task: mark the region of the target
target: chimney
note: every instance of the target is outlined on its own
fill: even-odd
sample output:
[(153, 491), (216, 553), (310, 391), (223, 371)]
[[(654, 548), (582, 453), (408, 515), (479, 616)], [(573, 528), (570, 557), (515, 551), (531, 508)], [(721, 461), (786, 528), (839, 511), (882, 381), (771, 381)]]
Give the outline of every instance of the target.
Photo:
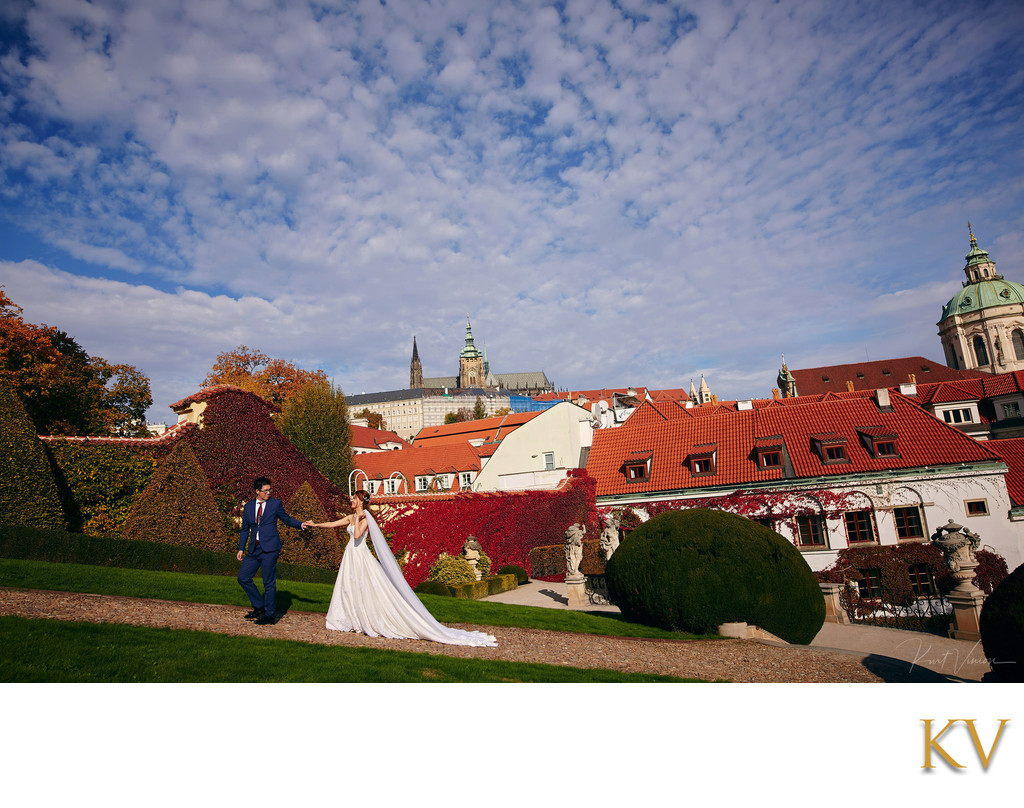
[(711, 397), (711, 403), (713, 404), (717, 404), (718, 402), (718, 396), (713, 394)]
[(881, 388), (876, 390), (876, 399), (879, 409), (884, 412), (891, 412), (893, 408), (891, 405), (889, 391), (887, 388)]
[(779, 388), (773, 388), (772, 390), (773, 398), (778, 401), (781, 397)]
[(753, 409), (751, 400), (737, 401), (737, 411), (749, 410)]
[(852, 380), (848, 380), (846, 384), (847, 384), (847, 391), (852, 392), (854, 391), (854, 383)]
[(909, 373), (911, 374), (908, 374), (910, 384), (912, 384), (916, 385), (916, 375), (913, 373)]

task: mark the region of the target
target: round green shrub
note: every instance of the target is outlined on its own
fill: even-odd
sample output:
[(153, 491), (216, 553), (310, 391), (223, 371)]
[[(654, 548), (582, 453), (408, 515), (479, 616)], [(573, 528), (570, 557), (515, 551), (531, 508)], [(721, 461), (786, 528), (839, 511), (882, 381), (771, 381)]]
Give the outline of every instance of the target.
[(451, 596), (452, 593), (448, 586), (441, 582), (436, 580), (426, 580), (417, 585), (414, 591), (418, 593), (424, 594), (446, 596)]
[(1003, 682), (1024, 682), (1024, 565), (1021, 565), (1008, 575), (985, 600), (980, 616), (980, 631), (983, 648), (992, 668), (994, 679)]
[(497, 571), (498, 575), (512, 574), (516, 575), (518, 585), (523, 585), (529, 582), (529, 577), (527, 571), (522, 567), (514, 565), (506, 565)]
[(476, 581), (476, 576), (469, 562), (463, 556), (452, 556), (446, 553), (442, 553), (433, 564), (428, 575), (428, 580), (439, 581), (444, 584), (455, 587)]
[(706, 509), (670, 511), (654, 517), (629, 534), (606, 565), (606, 578), (610, 599), (630, 620), (671, 630), (702, 634), (715, 633), (722, 623), (744, 622), (761, 628), (791, 643), (810, 644), (824, 623), (825, 607), (819, 584), (798, 550), (789, 542), (770, 529), (738, 515)]

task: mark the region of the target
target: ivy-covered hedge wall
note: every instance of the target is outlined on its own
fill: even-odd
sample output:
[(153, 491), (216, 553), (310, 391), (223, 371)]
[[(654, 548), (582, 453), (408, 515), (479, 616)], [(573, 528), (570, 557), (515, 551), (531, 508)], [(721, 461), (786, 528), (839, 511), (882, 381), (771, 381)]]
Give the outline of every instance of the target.
[(458, 555), (467, 537), (473, 535), (492, 560), (492, 568), (513, 564), (530, 570), (529, 551), (535, 547), (563, 540), (565, 530), (575, 521), (585, 524), (590, 535), (599, 530), (595, 505), (596, 482), (581, 469), (575, 472), (566, 486), (556, 491), (506, 492), (463, 494), (448, 499), (418, 503), (416, 510), (409, 504), (382, 521), (381, 528), (385, 533), (394, 535), (390, 545), (397, 556), (406, 551), (409, 556), (403, 571), (410, 585), (415, 586), (427, 579), (430, 568), (440, 554)]
[(211, 397), (202, 416), (202, 428), (190, 431), (181, 439), (189, 443), (205, 473), (221, 510), (240, 519), (242, 506), (254, 497), (252, 485), (254, 479), (261, 476), (271, 478), (274, 497), (288, 504), (305, 482), (309, 482), (327, 516), (332, 520), (337, 518), (337, 500), (342, 491), (324, 477), (308, 459), (279, 432), (270, 415), (269, 404), (253, 394), (232, 390)]
[(150, 482), (161, 458), (170, 452), (170, 446), (163, 446), (144, 451), (123, 445), (102, 444), (88, 445), (66, 442), (53, 442), (48, 447), (64, 497), (70, 529), (92, 535), (114, 534), (121, 531), (135, 500)]

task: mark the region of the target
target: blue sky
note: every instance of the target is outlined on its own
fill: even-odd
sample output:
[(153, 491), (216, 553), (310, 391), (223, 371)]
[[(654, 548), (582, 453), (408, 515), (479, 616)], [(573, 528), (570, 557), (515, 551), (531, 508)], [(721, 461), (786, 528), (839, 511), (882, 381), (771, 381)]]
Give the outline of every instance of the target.
[(720, 398), (769, 397), (783, 352), (792, 368), (912, 355), (943, 359), (935, 326), (943, 303), (960, 287), (968, 221), (1005, 276), (1024, 283), (1024, 123), (1024, 15), (1018, 2), (658, 2), (587, 0), (557, 3), (395, 0), (333, 3), (200, 1), (148, 3), (14, 0), (0, 5), (0, 282), (30, 320), (69, 331), (89, 353), (138, 366), (153, 380), (153, 421), (171, 417), (165, 405), (196, 390), (218, 353), (242, 344), (327, 372), (349, 394), (405, 387), (414, 334), (427, 376), (455, 374), (467, 312), (496, 372), (543, 370), (562, 389), (614, 386), (687, 387), (703, 374)]

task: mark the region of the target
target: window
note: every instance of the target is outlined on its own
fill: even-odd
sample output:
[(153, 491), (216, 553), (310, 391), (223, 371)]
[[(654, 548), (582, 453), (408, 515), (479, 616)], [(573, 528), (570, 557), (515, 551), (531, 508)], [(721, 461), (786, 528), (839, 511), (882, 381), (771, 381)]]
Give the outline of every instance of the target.
[(462, 490), (466, 490), (470, 488), (473, 481), (473, 472), (460, 472), (460, 487)]
[(893, 510), (898, 537), (901, 539), (915, 539), (924, 537), (920, 508), (915, 506), (910, 507), (898, 507)]
[(427, 476), (419, 476), (415, 478), (415, 488), (417, 492), (423, 492), (429, 489), (430, 482), (430, 478)]
[(973, 345), (976, 358), (976, 364), (980, 366), (989, 365), (989, 359), (986, 346), (984, 340), (981, 336), (976, 336), (973, 341)]
[(554, 470), (555, 466), (554, 460), (554, 456), (553, 452), (545, 452), (544, 455), (544, 470), (549, 471)]
[(389, 479), (384, 481), (383, 482), (383, 489), (385, 494), (396, 494), (398, 489), (398, 485), (399, 481), (396, 479)]
[(897, 455), (895, 442), (891, 441), (882, 441), (875, 444), (876, 457), (894, 457)]
[(828, 548), (824, 538), (824, 527), (821, 516), (816, 515), (797, 516), (798, 538), (798, 546), (808, 548)]
[(376, 493), (379, 487), (379, 481), (365, 481), (365, 489), (368, 493), (372, 495)]
[(973, 422), (972, 410), (968, 409), (958, 409), (956, 410), (949, 410), (944, 412), (943, 416), (946, 423), (960, 423), (964, 422), (969, 423)]
[(966, 512), (968, 516), (981, 516), (988, 515), (987, 499), (965, 501)]
[(840, 461), (845, 459), (845, 454), (844, 447), (840, 445), (830, 446), (825, 447), (826, 457), (827, 461)]
[(1016, 329), (1012, 332), (1011, 340), (1013, 347), (1016, 360), (1024, 360), (1024, 334), (1020, 329)]
[(1015, 402), (1002, 404), (1003, 414), (1004, 419), (1015, 418), (1019, 418), (1021, 414), (1019, 403)]
[(870, 511), (863, 510), (861, 511), (852, 511), (844, 513), (844, 518), (849, 544), (860, 542), (875, 542), (875, 537), (871, 515)]
[(700, 456), (692, 457), (690, 461), (691, 470), (694, 475), (710, 475), (714, 474), (714, 464), (712, 456)]
[(764, 452), (760, 454), (760, 464), (762, 468), (775, 468), (781, 466), (781, 453), (776, 451)]
[(919, 596), (925, 596), (935, 594), (936, 590), (932, 577), (927, 565), (923, 564), (913, 564), (908, 567), (908, 572), (910, 579), (913, 592)]
[(882, 592), (881, 581), (881, 572), (880, 568), (867, 568), (858, 570), (860, 576), (857, 582), (858, 584), (859, 595), (864, 598), (870, 598), (872, 599), (881, 597)]
[(759, 524), (773, 530), (775, 529), (774, 520), (769, 517), (759, 517), (752, 520)]
[(844, 463), (850, 462), (845, 450), (847, 442), (846, 438), (836, 433), (823, 433), (811, 436), (812, 449), (818, 454), (823, 464)]
[(629, 465), (625, 467), (625, 471), (627, 479), (632, 480), (643, 480), (647, 478), (647, 468), (646, 464), (641, 464), (637, 465)]

